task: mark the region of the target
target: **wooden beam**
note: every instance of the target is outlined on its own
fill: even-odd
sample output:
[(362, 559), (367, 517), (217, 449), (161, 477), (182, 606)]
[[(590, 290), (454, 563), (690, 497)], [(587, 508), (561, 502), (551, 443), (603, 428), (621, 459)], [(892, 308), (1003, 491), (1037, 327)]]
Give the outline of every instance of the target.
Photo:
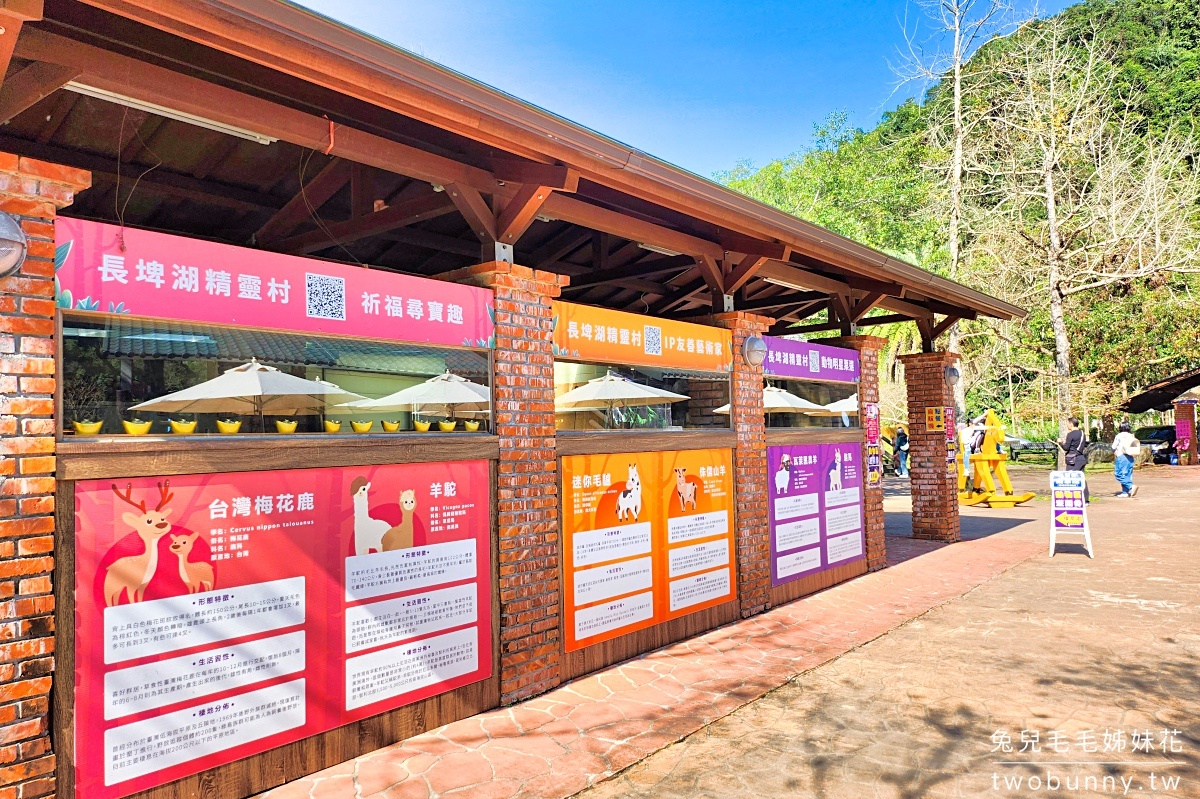
[(374, 171), (372, 167), (358, 163), (352, 163), (350, 171), (350, 214), (351, 218), (367, 216), (375, 212), (374, 203), (376, 199), (375, 190)]
[(571, 193), (577, 190), (579, 176), (578, 172), (565, 166), (547, 164), (504, 158), (492, 158), (490, 161), (493, 173), (498, 180), (526, 185), (536, 185)]
[(610, 281), (628, 278), (647, 278), (695, 266), (694, 259), (687, 256), (673, 256), (645, 262), (640, 261), (635, 263), (584, 274), (572, 280), (571, 289), (603, 284)]
[(491, 209), (478, 190), (468, 185), (449, 184), (444, 187), (446, 195), (466, 221), (474, 234), (486, 245), (497, 241), (496, 221)]
[(866, 317), (860, 320), (858, 327), (862, 328), (880, 325), (886, 325), (914, 321), (912, 317), (902, 314), (889, 314), (870, 317)]
[(646, 314), (653, 316), (658, 315), (687, 300), (691, 299), (694, 295), (707, 287), (706, 280), (698, 278), (673, 291), (654, 303), (647, 309)]
[(725, 283), (725, 293), (731, 294), (736, 292), (744, 286), (748, 281), (754, 277), (759, 270), (769, 258), (763, 256), (751, 254), (743, 257), (728, 277)]
[[(591, 240), (592, 232), (572, 227), (556, 235), (538, 247), (529, 254), (528, 263), (532, 268), (542, 268), (547, 264), (559, 261), (566, 257)], [(521, 259), (517, 261), (524, 263)]]
[(951, 327), (961, 319), (952, 315), (946, 317), (940, 322), (933, 326), (931, 333), (933, 339), (937, 339)]
[(207, 178), (210, 173), (217, 168), (237, 150), (243, 141), (235, 137), (222, 136), (218, 142), (205, 154), (191, 171), (192, 177), (201, 180)]
[(413, 245), (427, 249), (461, 255), (477, 259), (480, 253), (479, 243), (474, 239), (466, 240), (418, 229), (406, 228), (397, 228), (378, 234), (380, 238), (401, 244)]
[(767, 297), (737, 301), (736, 306), (737, 310), (753, 311), (774, 309), (794, 305), (806, 304), (811, 302), (822, 303), (828, 298), (824, 292), (808, 292), (790, 291)]
[[(0, 124), (6, 123), (61, 88), (80, 74), (76, 68), (41, 62), (35, 62), (5, 81), (0, 89)], [(7, 35), (0, 35), (0, 39)]]
[(724, 282), (724, 276), (720, 266), (715, 259), (704, 255), (700, 255), (695, 258), (696, 265), (701, 275), (715, 296), (725, 295)]
[(544, 185), (532, 184), (523, 184), (514, 197), (505, 205), (496, 222), (496, 230), (499, 241), (510, 245), (516, 243), (532, 224), (546, 199), (550, 196), (552, 189)]
[(848, 283), (811, 272), (792, 264), (773, 259), (769, 260), (761, 266), (757, 274), (758, 278), (796, 289), (821, 291), (827, 294), (847, 294), (852, 291)]
[(271, 249), (294, 254), (309, 254), (337, 245), (343, 245), (365, 238), (378, 235), (397, 228), (428, 220), (454, 211), (455, 207), (443, 193), (434, 193), (397, 204), (367, 216), (325, 225), (323, 228), (288, 238), (274, 244)]
[(931, 314), (927, 314), (919, 317), (915, 319), (921, 339), (922, 348), (922, 352), (929, 353), (935, 351), (935, 341), (936, 337), (933, 334), (933, 318)]
[(878, 305), (884, 299), (886, 295), (881, 292), (873, 292), (856, 302), (850, 310), (850, 321), (857, 322)]
[(89, 85), (271, 136), (308, 149), (317, 150), (392, 172), (440, 185), (455, 183), (488, 192), (496, 191), (496, 179), (485, 170), (350, 127), (336, 125), (331, 148), (329, 119), (300, 111), (136, 59), (35, 28), (26, 29), (17, 43), (16, 54), (21, 58), (67, 65), (83, 70), (79, 80)]
[(25, 22), (40, 21), (43, 17), (43, 0), (4, 0), (0, 5), (0, 85), (4, 82)]
[[(652, 294), (658, 296), (664, 296), (670, 293), (670, 289), (667, 285), (636, 277), (626, 277), (622, 278), (613, 278), (599, 285), (623, 287), (646, 294)], [(599, 284), (577, 285), (573, 281), (571, 285), (563, 289), (563, 292), (581, 290), (588, 290)]]
[(54, 108), (37, 136), (38, 143), (45, 144), (50, 142), (66, 120), (81, 95), (67, 91), (59, 94)]
[(254, 234), (253, 240), (261, 246), (269, 246), (287, 236), (319, 209), (350, 180), (350, 163), (341, 159), (333, 159), (275, 214)]
[(727, 251), (745, 255), (753, 255), (765, 258), (787, 261), (791, 251), (789, 246), (773, 241), (765, 241), (727, 230), (722, 230), (718, 236), (718, 240)]
[(725, 250), (720, 244), (585, 202), (576, 198), (556, 192), (548, 198), (542, 208), (543, 214), (553, 218), (612, 234), (634, 241), (693, 256), (706, 255), (715, 260), (723, 259)]
[[(123, 163), (131, 163), (151, 144), (160, 129), (164, 127), (169, 120), (164, 117), (142, 114), (143, 120), (139, 125), (131, 125), (125, 141), (120, 143), (120, 154), (118, 160)], [(140, 115), (142, 112), (133, 112)]]

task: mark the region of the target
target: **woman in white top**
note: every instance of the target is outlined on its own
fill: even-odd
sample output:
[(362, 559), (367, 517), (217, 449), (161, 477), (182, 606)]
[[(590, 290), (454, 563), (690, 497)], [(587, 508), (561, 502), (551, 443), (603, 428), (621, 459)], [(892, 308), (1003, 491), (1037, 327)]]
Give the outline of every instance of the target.
[(1139, 487), (1132, 482), (1135, 457), (1140, 453), (1140, 442), (1132, 434), (1129, 422), (1122, 422), (1119, 427), (1120, 431), (1113, 441), (1112, 448), (1115, 456), (1114, 465), (1114, 475), (1123, 490), (1116, 497), (1135, 497)]

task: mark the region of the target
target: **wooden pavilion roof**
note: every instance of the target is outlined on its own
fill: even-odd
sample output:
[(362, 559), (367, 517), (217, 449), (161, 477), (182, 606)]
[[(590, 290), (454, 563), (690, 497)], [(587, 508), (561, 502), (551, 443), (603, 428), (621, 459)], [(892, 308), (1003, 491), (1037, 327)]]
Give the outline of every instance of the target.
[(778, 211), (489, 87), (296, 6), (274, 0), (26, 0), (8, 0), (0, 13), (10, 51), (0, 91), (0, 150), (93, 171), (93, 188), (78, 195), (68, 214), (421, 275), (442, 275), (512, 247), (515, 262), (571, 276), (564, 297), (574, 301), (678, 319), (732, 306), (775, 318), (774, 333), (853, 331), (856, 325), (916, 321), (927, 348), (954, 319), (1023, 317), (1023, 310)]

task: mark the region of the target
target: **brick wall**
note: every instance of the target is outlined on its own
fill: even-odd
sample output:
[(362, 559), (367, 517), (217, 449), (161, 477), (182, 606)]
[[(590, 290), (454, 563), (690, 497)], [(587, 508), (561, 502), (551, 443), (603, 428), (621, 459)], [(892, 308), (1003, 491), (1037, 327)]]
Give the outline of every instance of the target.
[[(888, 342), (883, 337), (865, 336), (844, 337), (827, 343), (856, 350), (859, 354), (861, 376), (858, 391), (860, 403), (880, 402), (879, 385), (880, 375), (879, 355)], [(886, 567), (886, 548), (885, 519), (883, 507), (884, 494), (882, 480), (874, 487), (864, 486), (865, 535), (868, 566), (870, 571), (876, 571)], [(862, 463), (866, 464), (866, 446), (864, 437)]]
[(501, 702), (507, 704), (548, 691), (560, 683), (560, 615), (558, 477), (556, 454), (554, 402), (554, 362), (552, 348), (552, 303), (568, 278), (503, 262), (492, 262), (453, 273), (457, 282), (470, 282), (494, 290), (495, 327), (494, 372), (494, 430), (501, 440), (497, 484), (497, 531), (499, 547)]
[(734, 457), (736, 509), (736, 536), (738, 575), (738, 592), (741, 615), (747, 617), (762, 612), (770, 606), (770, 549), (768, 511), (766, 438), (763, 402), (763, 368), (750, 366), (740, 354), (745, 337), (766, 332), (772, 319), (744, 312), (716, 314), (713, 318), (713, 325), (731, 330), (734, 357), (731, 384), (731, 420), (737, 439)]
[(1189, 449), (1179, 452), (1180, 463), (1184, 465), (1197, 465), (1198, 461), (1197, 457), (1198, 449), (1196, 422), (1196, 404), (1175, 403), (1174, 407), (1175, 421), (1191, 419), (1192, 434)]
[(958, 355), (947, 351), (900, 356), (905, 368), (910, 442), (909, 468), (913, 510), (913, 537), (943, 541), (958, 541), (960, 537), (956, 474), (946, 469), (946, 432), (926, 430), (926, 408), (953, 406), (952, 391), (945, 380), (945, 369), (958, 361)]
[(70, 204), (75, 193), (90, 186), (90, 173), (0, 153), (0, 210), (18, 217), (29, 239), (28, 258), (18, 273), (0, 280), (0, 616), (0, 799), (41, 797), (54, 794), (54, 760), (49, 732), (49, 696), (54, 668), (54, 600), (50, 575), (54, 565), (55, 451), (54, 391), (56, 376), (54, 327), (54, 220), (58, 209)]
[(727, 381), (717, 381), (689, 379), (687, 393), (689, 397), (686, 424), (690, 427), (711, 427), (727, 429), (730, 423), (730, 417), (722, 414), (714, 414), (714, 410), (729, 403), (729, 387)]

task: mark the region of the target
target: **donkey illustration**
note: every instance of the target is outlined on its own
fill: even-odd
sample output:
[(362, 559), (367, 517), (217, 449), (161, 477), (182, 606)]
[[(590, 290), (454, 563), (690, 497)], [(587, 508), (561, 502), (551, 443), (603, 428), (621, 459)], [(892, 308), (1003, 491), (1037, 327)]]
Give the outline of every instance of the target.
[(108, 566), (103, 588), (106, 606), (116, 606), (124, 593), (130, 603), (142, 601), (145, 590), (154, 575), (158, 565), (158, 542), (172, 528), (167, 519), (171, 512), (167, 505), (173, 497), (168, 480), (157, 484), (160, 494), (159, 502), (153, 511), (148, 511), (145, 501), (135, 502), (132, 498), (132, 484), (128, 483), (123, 495), (114, 483), (111, 487), (114, 493), (123, 501), (137, 509), (139, 513), (125, 512), (121, 518), (138, 536), (144, 544), (144, 550), (141, 554), (124, 557), (116, 560)]
[(640, 514), (642, 503), (642, 495), (640, 479), (636, 464), (630, 464), (628, 468), (628, 477), (624, 489), (618, 497), (618, 519), (624, 521), (627, 513), (631, 514), (635, 522)]

